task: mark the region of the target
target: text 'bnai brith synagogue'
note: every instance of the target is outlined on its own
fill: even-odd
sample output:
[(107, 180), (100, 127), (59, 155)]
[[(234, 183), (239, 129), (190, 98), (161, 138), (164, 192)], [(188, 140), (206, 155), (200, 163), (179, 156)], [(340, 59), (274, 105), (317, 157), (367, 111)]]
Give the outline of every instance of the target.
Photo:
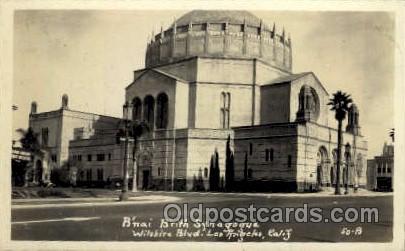
[[(125, 100), (132, 104), (133, 120), (146, 121), (151, 129), (140, 137), (130, 157), (130, 178), (136, 169), (139, 188), (162, 190), (220, 190), (232, 182), (231, 190), (260, 191), (304, 191), (331, 186), (336, 182), (337, 121), (328, 121), (329, 94), (313, 72), (292, 73), (292, 41), (285, 31), (274, 25), (268, 26), (257, 17), (245, 11), (230, 11), (196, 10), (185, 14), (166, 29), (162, 28), (159, 34), (153, 36), (146, 46), (145, 68), (134, 71), (133, 81), (125, 89)], [(37, 104), (33, 104), (30, 116), (30, 126), (41, 135), (41, 143), (46, 146), (47, 154), (39, 165), (43, 168), (42, 179), (49, 178), (51, 169), (60, 168), (67, 163), (77, 174), (77, 184), (100, 184), (114, 177), (123, 177), (123, 145), (116, 142), (116, 132), (122, 125), (122, 119), (77, 111), (69, 109), (66, 95), (62, 107), (54, 111), (37, 113)], [(364, 186), (366, 182), (366, 165), (367, 143), (360, 133), (359, 112), (356, 106), (352, 104), (343, 136), (343, 144), (350, 147), (350, 163), (343, 164), (343, 171), (349, 166), (349, 184)]]

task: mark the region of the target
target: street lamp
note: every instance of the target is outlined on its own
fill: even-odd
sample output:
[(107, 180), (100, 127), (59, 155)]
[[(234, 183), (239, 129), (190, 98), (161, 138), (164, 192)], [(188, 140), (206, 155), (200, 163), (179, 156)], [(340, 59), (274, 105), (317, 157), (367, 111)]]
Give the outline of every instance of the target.
[[(122, 190), (120, 195), (119, 200), (122, 201), (128, 200), (128, 156), (129, 149), (128, 151), (129, 145), (129, 130), (130, 120), (132, 120), (132, 104), (125, 102), (123, 108), (124, 130), (124, 139), (123, 137), (124, 145), (124, 154), (123, 173), (124, 177), (123, 178), (123, 183)], [(121, 137), (120, 140), (121, 142)]]
[(348, 142), (345, 146), (345, 160), (346, 164), (345, 181), (345, 194), (347, 194), (349, 193), (348, 189), (349, 177), (349, 173), (350, 159), (350, 145)]

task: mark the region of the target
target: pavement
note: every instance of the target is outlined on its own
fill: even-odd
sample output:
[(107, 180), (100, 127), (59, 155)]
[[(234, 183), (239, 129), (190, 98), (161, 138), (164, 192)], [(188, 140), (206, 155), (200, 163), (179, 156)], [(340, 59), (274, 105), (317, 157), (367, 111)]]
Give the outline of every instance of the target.
[(13, 200), (11, 207), (13, 209), (42, 208), (46, 208), (73, 207), (83, 207), (106, 206), (116, 206), (127, 205), (140, 204), (161, 203), (165, 203), (174, 202), (180, 199), (173, 196), (149, 195), (144, 196), (137, 196), (129, 197), (127, 201), (121, 201), (117, 198), (64, 198), (42, 199), (23, 199)]
[[(216, 209), (246, 207), (253, 204), (257, 207), (279, 208), (296, 207), (302, 207), (305, 202), (311, 207), (320, 207), (323, 211), (323, 215), (327, 216), (334, 207), (347, 208), (374, 207), (378, 208), (379, 221), (375, 223), (349, 222), (335, 223), (328, 222), (314, 223), (310, 222), (300, 223), (293, 219), (289, 221), (260, 223), (258, 230), (265, 234), (259, 239), (252, 237), (245, 237), (242, 241), (285, 241), (302, 242), (314, 241), (319, 242), (387, 242), (392, 241), (393, 198), (391, 194), (360, 191), (356, 194), (335, 196), (332, 191), (325, 191), (320, 193), (302, 194), (228, 193), (167, 192), (140, 192), (125, 202), (117, 202), (118, 197), (98, 198), (68, 198), (24, 199), (12, 200), (12, 212), (11, 216), (12, 230), (12, 240), (83, 241), (225, 241), (241, 241), (236, 237), (223, 236), (216, 228), (209, 230), (203, 234), (192, 236), (192, 227), (184, 229), (178, 226), (163, 229), (161, 224), (164, 208), (167, 204), (172, 202), (182, 206), (185, 202), (190, 207), (196, 207), (200, 202), (205, 207), (215, 207)], [(128, 228), (123, 226), (123, 220), (126, 216), (146, 224), (146, 228), (132, 226)], [(282, 238), (288, 230), (292, 232), (287, 240)], [(172, 236), (164, 235), (168, 231)]]

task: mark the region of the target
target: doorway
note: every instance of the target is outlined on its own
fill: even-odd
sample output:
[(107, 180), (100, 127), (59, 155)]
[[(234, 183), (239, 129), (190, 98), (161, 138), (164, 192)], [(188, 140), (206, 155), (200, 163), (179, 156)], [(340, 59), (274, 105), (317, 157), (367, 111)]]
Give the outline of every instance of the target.
[(150, 171), (151, 170), (143, 170), (143, 177), (142, 188), (143, 190), (147, 190), (149, 187)]
[(316, 184), (317, 190), (322, 190), (320, 189), (331, 182), (327, 179), (329, 179), (328, 166), (329, 165), (328, 156), (326, 148), (327, 147), (321, 146), (318, 151), (317, 156), (316, 176)]

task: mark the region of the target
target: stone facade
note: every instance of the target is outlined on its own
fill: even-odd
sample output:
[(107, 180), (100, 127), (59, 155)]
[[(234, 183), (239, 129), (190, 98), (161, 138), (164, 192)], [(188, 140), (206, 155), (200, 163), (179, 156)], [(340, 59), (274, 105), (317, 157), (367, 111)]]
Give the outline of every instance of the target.
[[(138, 169), (138, 184), (139, 188), (143, 188), (145, 184), (144, 177), (146, 170), (150, 176), (148, 178), (149, 189), (159, 189), (192, 190), (194, 183), (194, 176), (198, 176), (207, 172), (211, 156), (216, 148), (221, 157), (219, 163), (221, 175), (223, 176), (225, 172), (225, 146), (228, 135), (233, 135), (233, 130), (185, 128), (186, 129), (164, 130), (157, 130), (151, 133), (144, 135), (140, 140), (137, 151)], [(208, 175), (202, 175), (205, 184), (208, 185)]]
[[(235, 128), (235, 164), (236, 170), (235, 174), (236, 180), (245, 181), (244, 168), (248, 169), (249, 174), (248, 181), (254, 184), (255, 190), (274, 191), (297, 191), (314, 190), (320, 186), (332, 186), (336, 181), (336, 166), (337, 130), (311, 122), (303, 123), (279, 123), (250, 127)], [(365, 186), (366, 182), (365, 158), (368, 147), (361, 137), (345, 133), (342, 141), (352, 146), (350, 154), (355, 157), (349, 164), (349, 185)], [(344, 161), (342, 169), (347, 165)], [(357, 144), (353, 143), (357, 140)]]
[[(97, 137), (88, 139), (78, 139), (70, 141), (69, 150), (69, 157), (71, 164), (71, 166), (74, 170), (78, 184), (93, 185), (99, 185), (103, 186), (107, 181), (114, 177), (123, 177), (122, 161), (124, 157), (123, 145), (116, 142), (115, 132), (101, 137)], [(129, 165), (133, 165), (132, 161)]]
[(41, 147), (48, 157), (45, 158), (47, 163), (42, 163), (44, 170), (44, 176), (47, 175), (49, 177), (51, 169), (58, 168), (67, 165), (72, 156), (70, 149), (72, 140), (89, 139), (111, 133), (115, 133), (121, 120), (118, 118), (71, 110), (68, 107), (68, 97), (64, 95), (61, 108), (53, 111), (37, 113), (37, 105), (34, 101), (33, 103), (29, 119), (29, 125), (38, 136)]
[[(177, 20), (170, 28), (153, 37), (152, 41), (147, 45), (146, 68), (134, 72), (134, 80), (126, 89), (126, 101), (144, 100), (151, 95), (156, 101), (159, 94), (164, 93), (168, 98), (168, 126), (145, 136), (140, 140), (139, 156), (146, 149), (149, 157), (152, 181), (162, 179), (152, 176), (163, 166), (171, 166), (164, 168), (164, 180), (186, 179), (186, 190), (192, 189), (196, 177), (201, 177), (206, 190), (210, 190), (207, 172), (212, 154), (218, 151), (220, 174), (220, 178), (224, 179), (225, 169), (225, 148), (227, 136), (231, 136), (231, 143), (235, 156), (235, 169), (236, 189), (249, 190), (248, 186), (256, 190), (273, 191), (302, 191), (333, 185), (336, 174), (334, 157), (337, 137), (337, 131), (329, 126), (327, 105), (329, 94), (314, 73), (308, 72), (293, 74), (291, 70), (291, 40), (278, 39), (286, 35), (274, 36), (261, 21), (244, 12), (239, 16), (232, 12), (214, 11), (193, 11)], [(365, 176), (367, 144), (359, 133), (358, 112), (356, 107), (357, 120), (352, 120), (344, 136), (345, 143), (351, 145), (349, 167), (349, 184), (365, 186)], [(172, 155), (172, 160), (159, 161), (160, 156)], [(259, 39), (258, 46), (254, 47), (249, 39)], [(160, 138), (155, 135), (172, 135), (174, 139)], [(235, 31), (240, 31), (240, 37), (233, 36)], [(159, 120), (156, 110), (154, 120)], [(272, 44), (263, 43), (267, 38)], [(217, 18), (214, 13), (224, 14)], [(268, 161), (271, 151), (272, 161)], [(163, 188), (156, 184), (155, 189)], [(266, 36), (268, 30), (269, 40)]]

